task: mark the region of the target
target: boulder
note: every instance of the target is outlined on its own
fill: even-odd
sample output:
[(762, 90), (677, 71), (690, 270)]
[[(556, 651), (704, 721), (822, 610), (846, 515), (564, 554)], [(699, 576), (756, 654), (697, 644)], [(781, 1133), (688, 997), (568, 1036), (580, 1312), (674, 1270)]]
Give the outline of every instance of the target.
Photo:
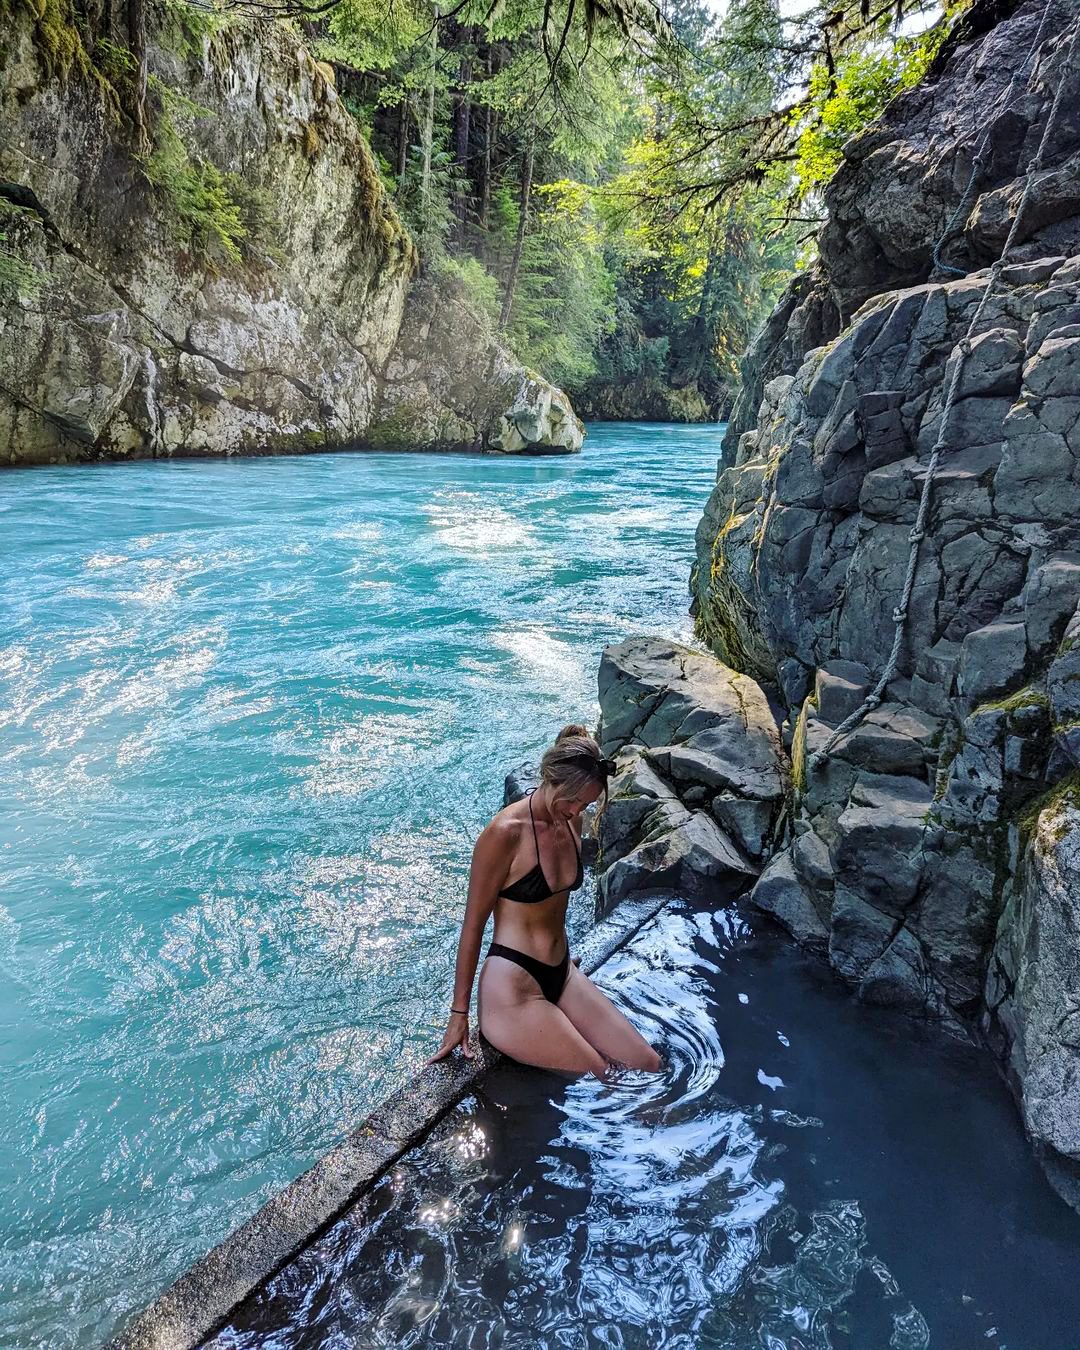
[(602, 717), (602, 750), (607, 754), (632, 742), (653, 749), (652, 762), (666, 774), (682, 783), (700, 783), (763, 801), (778, 801), (784, 793), (784, 757), (777, 721), (762, 690), (754, 680), (731, 669), (708, 654), (656, 638), (636, 637), (604, 650), (599, 673), (599, 693)]
[(657, 638), (635, 637), (604, 651), (599, 674), (602, 749), (618, 756), (619, 774), (612, 780), (600, 827), (602, 877), (599, 903), (603, 913), (631, 892), (659, 889), (690, 891), (709, 884), (740, 888), (760, 870), (787, 779), (787, 762), (773, 712), (760, 686), (707, 654)]
[[(853, 789), (850, 803), (837, 819), (837, 840), (833, 852), (837, 881), (845, 885), (852, 894), (873, 905), (883, 914), (891, 918), (903, 915), (916, 894), (921, 877), (924, 818), (931, 801), (930, 789), (924, 785), (919, 793), (889, 791), (887, 784), (877, 787), (868, 805), (857, 789)], [(873, 775), (881, 785), (883, 776)]]
[(824, 954), (828, 948), (829, 931), (815, 909), (809, 892), (803, 885), (795, 871), (791, 849), (776, 854), (750, 891), (749, 900), (758, 908), (771, 915), (802, 945), (819, 954)]
[(834, 750), (836, 756), (868, 770), (883, 774), (924, 774), (930, 754), (929, 747), (940, 730), (940, 722), (917, 709), (898, 703), (887, 703), (880, 705), (866, 715), (857, 727), (840, 739)]
[(574, 412), (566, 395), (540, 376), (526, 370), (516, 376), (517, 388), (510, 405), (500, 414), (497, 424), (487, 435), (487, 444), (491, 449), (505, 453), (529, 451), (536, 453), (574, 453), (580, 451), (584, 438), (584, 427)]
[(972, 705), (1015, 689), (1024, 683), (1027, 660), (1027, 645), (1024, 625), (1018, 622), (996, 622), (968, 634), (963, 641), (958, 683), (959, 692)]
[(539, 766), (532, 762), (523, 762), (510, 770), (505, 777), (504, 784), (503, 807), (522, 799), (530, 791), (539, 785)]
[(680, 814), (665, 811), (660, 822), (650, 817), (650, 831), (644, 841), (611, 864), (603, 854), (604, 870), (600, 880), (597, 917), (602, 917), (629, 895), (648, 891), (671, 890), (684, 894), (713, 894), (720, 903), (745, 885), (745, 880), (757, 871), (706, 813), (684, 811)]
[(869, 669), (860, 663), (849, 661), (831, 661), (818, 668), (815, 677), (815, 698), (818, 716), (824, 722), (834, 727), (843, 721), (861, 705), (871, 686), (871, 679)]
[(1054, 649), (1062, 640), (1065, 628), (1080, 601), (1080, 555), (1054, 555), (1031, 570), (1020, 598), (1023, 608), (1023, 618), (1029, 651), (1032, 656), (1039, 657)]
[(689, 815), (674, 789), (657, 774), (646, 755), (640, 752), (631, 752), (620, 757), (622, 762), (620, 772), (609, 782), (608, 799), (600, 818), (600, 846), (604, 867), (608, 867), (632, 851), (641, 842), (667, 833), (685, 823)]

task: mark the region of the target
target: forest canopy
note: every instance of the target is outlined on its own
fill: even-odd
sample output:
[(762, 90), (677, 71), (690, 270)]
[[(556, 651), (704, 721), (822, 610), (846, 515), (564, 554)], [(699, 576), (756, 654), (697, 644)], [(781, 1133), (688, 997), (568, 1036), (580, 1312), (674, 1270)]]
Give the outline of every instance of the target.
[[(241, 14), (296, 26), (321, 62), (375, 154), (385, 185), (419, 244), (426, 273), (461, 288), (522, 360), (568, 390), (586, 415), (702, 419), (726, 415), (737, 385), (739, 359), (792, 272), (809, 261), (822, 215), (822, 190), (841, 162), (844, 144), (925, 72), (959, 17), (963, 1), (780, 0), (413, 0), (128, 0), (129, 25), (148, 3), (161, 4), (204, 31)], [(130, 61), (141, 60), (137, 18), (130, 36)]]

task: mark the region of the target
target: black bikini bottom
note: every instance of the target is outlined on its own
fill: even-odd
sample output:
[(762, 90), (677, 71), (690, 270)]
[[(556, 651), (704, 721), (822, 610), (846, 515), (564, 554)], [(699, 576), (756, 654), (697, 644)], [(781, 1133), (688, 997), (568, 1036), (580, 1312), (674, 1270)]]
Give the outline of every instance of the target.
[(537, 983), (545, 999), (553, 1003), (557, 1003), (567, 979), (570, 961), (568, 949), (559, 963), (553, 965), (539, 960), (502, 944), (492, 942), (489, 946), (487, 954), (501, 957), (516, 964), (528, 973)]

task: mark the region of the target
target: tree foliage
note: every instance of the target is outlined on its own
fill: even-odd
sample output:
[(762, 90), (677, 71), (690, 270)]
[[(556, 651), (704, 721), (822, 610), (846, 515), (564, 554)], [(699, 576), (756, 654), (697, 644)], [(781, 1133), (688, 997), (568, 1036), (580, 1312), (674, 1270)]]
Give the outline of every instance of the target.
[[(235, 12), (290, 24), (332, 70), (338, 92), (372, 147), (386, 186), (417, 239), (427, 271), (462, 288), (520, 357), (570, 389), (586, 409), (716, 414), (724, 412), (738, 382), (738, 360), (793, 268), (806, 258), (820, 211), (821, 190), (841, 161), (843, 145), (927, 70), (965, 0), (903, 0), (808, 0), (796, 11), (776, 0), (730, 0), (722, 11), (696, 0), (550, 0), (127, 0), (122, 24), (109, 0), (0, 0), (74, 14), (74, 42), (130, 121), (136, 159), (195, 249), (224, 266), (274, 265), (273, 205), (189, 148), (198, 108), (147, 74), (144, 27), (150, 9), (189, 53)], [(49, 52), (68, 53), (52, 27)]]

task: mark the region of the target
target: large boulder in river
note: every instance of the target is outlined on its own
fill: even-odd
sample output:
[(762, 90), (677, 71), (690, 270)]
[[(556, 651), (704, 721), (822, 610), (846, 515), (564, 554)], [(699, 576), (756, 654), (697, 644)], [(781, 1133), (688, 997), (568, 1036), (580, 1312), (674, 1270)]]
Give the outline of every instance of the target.
[(365, 443), (382, 450), (469, 449), (506, 454), (571, 454), (581, 450), (585, 430), (564, 393), (534, 371), (527, 370), (497, 342), (488, 323), (476, 311), (460, 285), (450, 274), (416, 284), (409, 297), (396, 345), (383, 370), (378, 403), (364, 435)]
[(600, 908), (603, 913), (631, 892), (655, 889), (714, 890), (723, 882), (743, 884), (760, 870), (785, 788), (786, 760), (774, 714), (759, 685), (709, 655), (659, 638), (635, 637), (604, 651), (599, 674), (602, 750), (616, 755), (620, 771), (612, 783), (600, 826), (601, 865)]
[[(286, 27), (237, 15), (198, 36), (177, 16), (184, 6), (147, 6), (150, 153), (138, 148), (122, 110), (128, 93), (104, 42), (88, 54), (66, 7), (7, 5), (0, 40), (0, 227), (6, 261), (0, 285), (0, 463), (312, 450), (350, 446), (564, 453), (580, 448), (582, 430), (564, 394), (510, 356), (448, 271), (418, 280), (418, 251), (384, 188), (365, 135), (335, 90), (333, 74)], [(193, 180), (206, 197), (196, 210), (183, 186)]]

